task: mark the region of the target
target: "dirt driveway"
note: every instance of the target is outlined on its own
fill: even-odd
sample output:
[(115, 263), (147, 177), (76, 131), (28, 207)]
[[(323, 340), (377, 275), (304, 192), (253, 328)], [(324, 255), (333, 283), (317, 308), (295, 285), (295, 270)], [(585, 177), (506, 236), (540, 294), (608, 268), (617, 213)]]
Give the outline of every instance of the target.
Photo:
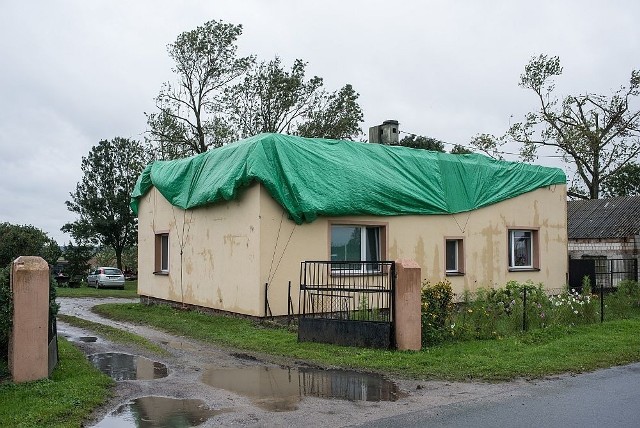
[[(145, 408), (145, 415), (140, 416), (140, 408), (132, 412), (139, 418), (170, 418), (172, 412), (188, 412), (187, 399), (202, 400), (197, 407), (201, 412), (189, 419), (192, 425), (202, 422), (200, 426), (239, 426), (246, 427), (303, 426), (307, 427), (322, 426), (339, 427), (364, 424), (377, 419), (418, 411), (432, 411), (436, 415), (443, 406), (466, 402), (495, 402), (526, 393), (530, 382), (520, 381), (496, 384), (384, 379), (383, 383), (375, 376), (334, 371), (329, 368), (310, 367), (303, 362), (282, 359), (220, 348), (183, 337), (176, 337), (155, 329), (106, 319), (91, 312), (91, 306), (102, 303), (131, 302), (123, 299), (58, 298), (61, 313), (110, 325), (136, 333), (165, 348), (171, 354), (162, 358), (134, 347), (111, 343), (99, 337), (92, 343), (88, 337), (94, 334), (60, 322), (58, 326), (59, 334), (65, 336), (88, 355), (103, 353), (122, 353), (144, 357), (167, 366), (166, 377), (117, 381), (114, 397), (93, 415), (91, 426), (127, 426), (115, 420), (133, 400)], [(152, 405), (144, 397), (168, 397), (180, 400), (157, 399)]]

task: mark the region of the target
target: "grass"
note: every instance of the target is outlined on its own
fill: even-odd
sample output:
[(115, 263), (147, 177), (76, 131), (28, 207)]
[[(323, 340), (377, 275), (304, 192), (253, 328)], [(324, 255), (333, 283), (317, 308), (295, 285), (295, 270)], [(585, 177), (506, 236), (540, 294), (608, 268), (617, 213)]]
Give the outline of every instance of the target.
[(125, 281), (125, 290), (111, 289), (98, 289), (87, 286), (86, 282), (83, 282), (80, 288), (57, 287), (57, 297), (106, 297), (129, 298), (137, 298), (137, 280)]
[(169, 354), (165, 349), (161, 347), (141, 336), (116, 328), (107, 325), (86, 320), (68, 315), (58, 314), (57, 318), (64, 322), (77, 327), (89, 330), (102, 337), (113, 342), (124, 344), (131, 344), (148, 350), (156, 354), (164, 356)]
[(147, 306), (140, 304), (104, 304), (93, 309), (101, 315), (120, 320), (150, 325), (174, 334), (187, 336), (213, 344), (308, 361), (316, 364), (387, 373), (394, 375), (423, 379), (476, 380), (498, 381), (520, 377), (535, 378), (558, 373), (587, 371), (605, 367), (640, 361), (640, 319), (636, 318), (575, 327), (558, 327), (518, 334), (507, 338), (488, 340), (473, 340), (431, 347), (418, 352), (389, 351), (311, 343), (298, 343), (296, 334), (284, 328), (268, 328), (246, 319), (207, 315), (193, 311), (183, 311), (164, 306)]
[(82, 352), (63, 339), (59, 339), (59, 346), (60, 361), (50, 378), (28, 383), (18, 384), (8, 383), (0, 384), (0, 427), (79, 427), (95, 408), (104, 403), (111, 393), (110, 388), (114, 383), (111, 379), (93, 367)]

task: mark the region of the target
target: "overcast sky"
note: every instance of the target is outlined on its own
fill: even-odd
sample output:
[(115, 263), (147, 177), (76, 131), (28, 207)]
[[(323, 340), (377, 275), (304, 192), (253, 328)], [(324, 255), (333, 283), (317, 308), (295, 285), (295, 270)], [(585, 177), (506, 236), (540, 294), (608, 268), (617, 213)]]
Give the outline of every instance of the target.
[[(245, 26), (238, 44), (241, 55), (252, 54), (265, 61), (279, 55), (288, 68), (296, 57), (308, 61), (308, 74), (324, 77), (326, 90), (335, 90), (350, 82), (359, 93), (364, 115), (363, 131), (388, 119), (400, 120), (400, 130), (465, 145), (478, 133), (502, 135), (511, 123), (537, 107), (534, 95), (516, 85), (525, 65), (534, 54), (559, 55), (565, 73), (556, 81), (559, 94), (591, 92), (609, 94), (628, 82), (631, 70), (640, 68), (640, 1), (616, 1), (370, 1), (327, 0), (320, 2), (288, 1), (128, 1), (102, 0), (50, 1), (0, 0), (0, 222), (35, 225), (63, 245), (71, 239), (58, 229), (76, 218), (64, 206), (81, 177), (80, 161), (98, 141), (119, 136), (142, 140), (147, 127), (144, 112), (154, 111), (154, 100), (163, 82), (174, 79), (166, 48), (181, 33), (214, 18)], [(560, 166), (555, 158), (539, 158), (539, 164)]]

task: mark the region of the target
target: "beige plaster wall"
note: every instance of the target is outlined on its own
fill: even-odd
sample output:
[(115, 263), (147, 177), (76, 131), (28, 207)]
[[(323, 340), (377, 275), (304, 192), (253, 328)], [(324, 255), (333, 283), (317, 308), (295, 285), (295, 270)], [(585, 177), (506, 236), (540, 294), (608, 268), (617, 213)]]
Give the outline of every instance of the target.
[[(261, 316), (264, 300), (257, 285), (259, 278), (259, 206), (260, 186), (254, 186), (241, 193), (239, 198), (229, 202), (187, 211), (172, 207), (154, 187), (139, 203), (139, 268), (138, 293), (146, 296), (240, 313)], [(169, 233), (169, 275), (153, 274), (155, 263), (155, 233)], [(180, 253), (182, 245), (183, 250), (182, 259)]]
[[(329, 245), (329, 226), (331, 222), (345, 224), (386, 224), (387, 241), (386, 260), (414, 259), (422, 269), (422, 277), (433, 282), (446, 278), (450, 280), (456, 293), (483, 287), (503, 286), (509, 280), (542, 282), (547, 288), (555, 289), (565, 285), (567, 271), (566, 186), (558, 185), (536, 190), (521, 196), (467, 213), (453, 215), (380, 217), (368, 216), (321, 218), (310, 224), (296, 225), (285, 216), (280, 227), (282, 208), (263, 191), (260, 205), (262, 222), (261, 235), (261, 253), (270, 257), (261, 259), (261, 283), (267, 282), (270, 277), (269, 301), (273, 314), (287, 314), (287, 282), (291, 279), (294, 308), (297, 312), (300, 262), (304, 260), (330, 260)], [(539, 271), (508, 272), (508, 227), (515, 228), (539, 228)], [(445, 237), (463, 238), (464, 242), (464, 256), (465, 274), (461, 276), (445, 276)], [(279, 268), (269, 276), (271, 258), (274, 248)], [(278, 228), (280, 232), (277, 246), (273, 244)], [(281, 255), (287, 241), (286, 252)]]
[[(567, 269), (566, 186), (558, 185), (539, 189), (521, 196), (468, 213), (452, 215), (379, 217), (371, 216), (320, 218), (310, 224), (295, 225), (261, 185), (253, 184), (238, 200), (186, 212), (172, 207), (154, 188), (141, 201), (139, 213), (139, 294), (170, 300), (187, 303), (258, 316), (264, 316), (264, 284), (269, 283), (269, 303), (273, 315), (287, 314), (288, 284), (291, 280), (294, 309), (297, 313), (300, 262), (306, 260), (329, 260), (330, 222), (345, 224), (373, 223), (386, 225), (386, 260), (413, 259), (421, 266), (423, 278), (433, 281), (444, 279), (445, 237), (463, 238), (465, 275), (448, 277), (457, 293), (481, 287), (502, 286), (509, 280), (543, 282), (547, 288), (559, 288), (565, 284)], [(539, 228), (539, 271), (508, 272), (508, 232), (509, 228)], [(154, 232), (170, 230), (170, 276), (153, 275)], [(185, 222), (182, 291), (180, 285), (179, 242)]]

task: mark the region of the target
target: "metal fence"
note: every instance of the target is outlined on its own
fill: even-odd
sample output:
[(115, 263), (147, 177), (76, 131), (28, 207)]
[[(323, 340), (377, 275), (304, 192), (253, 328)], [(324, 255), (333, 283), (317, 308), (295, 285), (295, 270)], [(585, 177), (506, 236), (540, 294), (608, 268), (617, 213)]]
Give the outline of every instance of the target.
[(393, 300), (395, 284), (395, 264), (391, 261), (364, 262), (360, 261), (305, 261), (301, 263), (299, 307), (301, 317), (313, 317), (361, 321), (372, 321), (393, 322)]
[(298, 340), (345, 345), (388, 349), (394, 346), (394, 323), (395, 262), (390, 261), (365, 262), (357, 261), (336, 262), (332, 261), (306, 261), (301, 263), (300, 278)]
[(595, 288), (616, 288), (621, 281), (627, 280), (638, 281), (638, 259), (594, 259), (595, 263)]

